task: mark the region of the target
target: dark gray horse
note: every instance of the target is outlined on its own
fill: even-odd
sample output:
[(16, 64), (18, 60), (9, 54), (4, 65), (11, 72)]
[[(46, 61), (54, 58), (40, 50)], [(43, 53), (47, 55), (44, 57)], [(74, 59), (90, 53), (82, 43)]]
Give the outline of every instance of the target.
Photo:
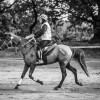
[[(62, 78), (59, 84), (59, 85), (54, 88), (56, 90), (61, 87), (65, 79), (66, 75), (66, 68), (71, 71), (74, 75), (75, 79), (75, 83), (81, 86), (82, 86), (82, 83), (78, 81), (77, 72), (77, 70), (70, 65), (70, 62), (72, 58), (73, 58), (78, 61), (78, 62), (81, 66), (82, 70), (83, 69), (87, 76), (89, 76), (86, 64), (85, 63), (84, 57), (84, 53), (83, 51), (78, 49), (76, 50), (71, 50), (69, 46), (61, 44), (57, 45), (55, 45), (54, 48), (53, 48), (49, 50), (47, 48), (47, 50), (43, 55), (43, 59), (44, 63), (40, 65), (45, 65), (54, 63), (58, 62), (59, 63), (62, 74)], [(25, 64), (21, 77), (18, 83), (15, 87), (15, 89), (19, 89), (18, 88), (21, 84), (24, 77), (28, 69), (30, 68), (29, 73), (29, 78), (43, 85), (43, 82), (39, 80), (34, 78), (32, 75), (37, 64), (36, 65), (37, 57), (37, 44), (35, 40), (36, 39), (31, 40), (27, 40), (23, 38), (18, 36), (11, 33), (11, 38), (13, 42), (17, 45), (21, 52), (22, 53)]]

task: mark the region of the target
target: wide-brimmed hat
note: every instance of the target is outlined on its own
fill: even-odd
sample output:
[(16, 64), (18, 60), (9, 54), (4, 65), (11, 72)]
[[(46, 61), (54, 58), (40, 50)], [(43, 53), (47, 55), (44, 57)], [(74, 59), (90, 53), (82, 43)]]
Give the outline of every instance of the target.
[(40, 18), (45, 20), (49, 20), (48, 19), (47, 15), (43, 14), (39, 16), (41, 17)]

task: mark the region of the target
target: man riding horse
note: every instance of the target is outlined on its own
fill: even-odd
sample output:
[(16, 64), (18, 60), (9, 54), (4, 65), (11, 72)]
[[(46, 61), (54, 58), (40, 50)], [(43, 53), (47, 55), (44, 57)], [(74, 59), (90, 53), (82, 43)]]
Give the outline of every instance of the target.
[[(15, 89), (19, 89), (17, 88), (22, 84), (22, 80), (23, 80), (28, 70), (29, 69), (30, 69), (29, 72), (29, 78), (43, 85), (43, 82), (39, 80), (34, 78), (33, 75), (33, 73), (37, 65), (45, 65), (52, 64), (57, 62), (59, 63), (62, 75), (61, 81), (59, 83), (54, 89), (54, 90), (58, 90), (62, 85), (67, 75), (66, 69), (70, 70), (74, 75), (75, 79), (75, 83), (80, 86), (82, 86), (82, 84), (83, 83), (79, 82), (77, 75), (77, 70), (73, 67), (72, 67), (70, 63), (72, 58), (74, 58), (80, 65), (83, 70), (88, 77), (89, 75), (86, 64), (84, 58), (84, 52), (80, 50), (74, 50), (74, 53), (72, 50), (69, 46), (62, 44), (54, 45), (53, 47), (53, 45), (47, 49), (45, 50), (47, 51), (43, 52), (43, 62), (42, 64), (38, 64), (36, 63), (37, 59), (37, 44), (35, 38), (41, 37), (41, 42), (39, 46), (42, 48), (46, 46), (49, 42), (50, 44), (51, 38), (51, 30), (50, 26), (47, 21), (47, 17), (43, 14), (40, 18), (42, 23), (41, 29), (34, 37), (34, 34), (31, 35), (26, 37), (26, 39), (22, 37), (16, 35), (12, 33), (11, 32), (9, 36), (12, 41), (13, 42), (14, 42), (21, 52), (23, 56), (23, 58), (25, 65), (24, 63), (24, 68), (20, 79), (18, 83), (15, 87)], [(35, 40), (33, 41), (32, 42), (31, 44), (31, 39), (32, 40)], [(30, 39), (30, 40), (26, 40), (29, 39)], [(52, 48), (54, 49), (51, 49)]]
[[(26, 39), (29, 39), (29, 38), (31, 39), (31, 38), (34, 38), (35, 37), (35, 38), (39, 38), (40, 37), (41, 41), (39, 43), (38, 47), (39, 47), (40, 51), (38, 50), (39, 51), (38, 53), (39, 56), (38, 56), (38, 61), (41, 63), (42, 60), (42, 49), (47, 46), (51, 42), (51, 39), (52, 39), (52, 34), (51, 34), (51, 27), (50, 27), (50, 24), (48, 23), (48, 18), (47, 15), (43, 14), (39, 17), (39, 21), (41, 25), (41, 29), (37, 32), (28, 36), (26, 36)], [(35, 36), (34, 36), (35, 35)], [(40, 56), (40, 57), (39, 57)]]

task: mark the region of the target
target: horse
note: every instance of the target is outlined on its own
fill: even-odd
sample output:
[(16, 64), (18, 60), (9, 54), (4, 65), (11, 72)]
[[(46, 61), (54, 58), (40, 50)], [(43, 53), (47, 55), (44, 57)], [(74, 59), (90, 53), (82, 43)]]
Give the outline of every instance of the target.
[(21, 75), (21, 77), (19, 81), (15, 87), (14, 89), (18, 89), (22, 82), (23, 78), (24, 78), (26, 73), (27, 73), (28, 69), (30, 69), (29, 72), (29, 78), (36, 82), (41, 83), (39, 84), (43, 85), (43, 81), (39, 80), (40, 79), (35, 79), (32, 75), (36, 67), (36, 66), (41, 65), (45, 65), (52, 64), (57, 62), (59, 63), (62, 75), (62, 78), (60, 82), (54, 89), (54, 90), (58, 90), (62, 85), (66, 77), (67, 73), (66, 74), (66, 69), (70, 70), (74, 75), (75, 79), (75, 83), (80, 86), (82, 86), (82, 84), (83, 83), (79, 82), (77, 74), (77, 69), (73, 68), (70, 63), (72, 59), (72, 58), (79, 63), (81, 67), (87, 76), (89, 76), (89, 75), (86, 64), (84, 58), (84, 53), (83, 51), (79, 49), (73, 50), (68, 46), (63, 44), (58, 44), (52, 47), (54, 48), (51, 49), (47, 48), (47, 50), (43, 55), (43, 59), (44, 63), (40, 64), (37, 64), (37, 43), (35, 38), (34, 38), (30, 40), (28, 40), (24, 38), (11, 33), (10, 33), (9, 37), (10, 37), (12, 42), (14, 42), (21, 52), (23, 56), (24, 63), (25, 63), (23, 71)]

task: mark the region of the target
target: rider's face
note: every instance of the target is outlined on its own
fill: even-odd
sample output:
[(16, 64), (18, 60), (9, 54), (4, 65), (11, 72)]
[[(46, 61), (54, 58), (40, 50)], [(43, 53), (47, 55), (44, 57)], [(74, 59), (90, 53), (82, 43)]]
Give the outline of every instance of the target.
[(40, 17), (39, 19), (39, 23), (42, 23), (42, 19)]

